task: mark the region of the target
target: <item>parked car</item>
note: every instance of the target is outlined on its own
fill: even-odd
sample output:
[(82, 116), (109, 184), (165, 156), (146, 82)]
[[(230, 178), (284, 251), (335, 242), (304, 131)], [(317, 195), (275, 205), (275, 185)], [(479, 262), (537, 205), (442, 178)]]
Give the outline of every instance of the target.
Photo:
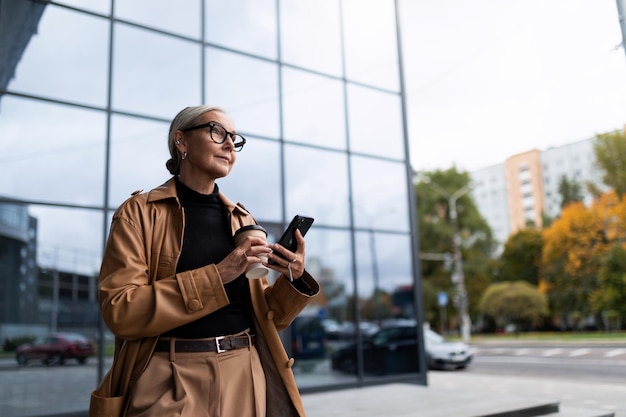
[(340, 337), (340, 333), (342, 328), (340, 324), (336, 320), (332, 319), (322, 319), (322, 325), (324, 329), (325, 333), (327, 339), (334, 340), (338, 340)]
[(295, 318), (291, 326), (291, 333), (292, 353), (295, 359), (317, 359), (324, 358), (326, 353), (325, 349), (326, 343), (326, 339), (325, 330), (321, 319), (317, 316), (302, 315)]
[[(419, 368), (418, 362), (416, 325), (406, 324), (398, 324), (383, 328), (362, 342), (364, 372), (378, 375), (398, 373), (417, 372)], [(469, 346), (462, 343), (445, 341), (441, 336), (429, 329), (424, 328), (424, 335), (426, 358), (429, 369), (439, 369), (452, 368), (459, 369), (464, 368), (472, 361), (472, 353)], [(334, 352), (332, 356), (332, 368), (347, 373), (357, 373), (356, 344), (350, 344)]]
[[(361, 321), (358, 323), (361, 334), (364, 336), (362, 337), (368, 338), (372, 336), (381, 329), (380, 327), (374, 323), (367, 321)], [(355, 327), (353, 322), (344, 322), (344, 328), (343, 330), (345, 338), (351, 338), (355, 337), (356, 331)]]
[[(337, 320), (330, 318), (326, 318), (321, 321), (325, 331), (326, 338), (330, 340), (348, 340), (356, 338), (356, 327), (354, 322), (350, 321), (344, 321), (340, 324)], [(369, 337), (371, 336), (380, 329), (377, 324), (367, 321), (359, 321), (359, 327), (361, 334), (365, 337)]]
[(465, 343), (459, 342), (446, 341), (444, 337), (429, 329), (424, 329), (424, 339), (426, 358), (429, 369), (463, 369), (467, 367), (472, 360), (473, 356), (471, 347)]
[(32, 343), (28, 343), (18, 346), (16, 350), (16, 359), (19, 365), (25, 365), (32, 361), (41, 361), (48, 365), (62, 365), (68, 359), (76, 359), (80, 364), (84, 364), (88, 358), (94, 355), (96, 350), (94, 342), (79, 334), (71, 333), (54, 333), (46, 336), (36, 338)]

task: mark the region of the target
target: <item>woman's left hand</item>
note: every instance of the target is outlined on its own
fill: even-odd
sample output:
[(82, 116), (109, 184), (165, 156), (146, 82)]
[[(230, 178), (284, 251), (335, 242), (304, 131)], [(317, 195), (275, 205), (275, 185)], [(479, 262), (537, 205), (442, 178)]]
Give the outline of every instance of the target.
[[(268, 255), (269, 259), (276, 262), (272, 264), (264, 263), (265, 266), (281, 273), (289, 278), (295, 279), (299, 278), (304, 274), (305, 256), (305, 241), (300, 231), (297, 228), (294, 234), (297, 242), (297, 248), (296, 252), (290, 251), (281, 245), (277, 243), (268, 246), (274, 251)], [(275, 252), (280, 253), (283, 257), (279, 256)]]

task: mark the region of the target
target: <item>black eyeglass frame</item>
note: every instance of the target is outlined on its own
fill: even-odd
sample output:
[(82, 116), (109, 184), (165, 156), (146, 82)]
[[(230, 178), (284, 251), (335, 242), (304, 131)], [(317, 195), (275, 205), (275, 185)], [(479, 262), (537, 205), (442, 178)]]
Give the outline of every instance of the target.
[[(242, 150), (247, 141), (242, 135), (235, 133), (227, 131), (222, 125), (216, 122), (209, 122), (187, 128), (181, 129), (182, 132), (187, 132), (207, 127), (211, 128), (209, 132), (210, 134), (211, 140), (217, 144), (221, 144), (225, 142), (229, 135), (232, 141), (233, 141), (234, 149), (237, 153)], [(216, 125), (223, 129), (226, 133), (222, 141), (218, 141), (214, 139), (213, 134), (213, 130)], [(241, 142), (235, 143), (234, 139), (235, 135), (241, 138)]]

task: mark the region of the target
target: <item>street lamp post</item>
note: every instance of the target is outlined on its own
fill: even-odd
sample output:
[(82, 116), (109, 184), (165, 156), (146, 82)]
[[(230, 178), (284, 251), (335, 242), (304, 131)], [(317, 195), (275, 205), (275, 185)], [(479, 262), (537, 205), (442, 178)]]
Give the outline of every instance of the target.
[(620, 45), (626, 52), (626, 5), (624, 0), (616, 0), (617, 5), (618, 15), (620, 26), (622, 38), (622, 43), (614, 48), (617, 49)]
[(462, 338), (465, 343), (469, 343), (471, 322), (468, 312), (468, 298), (464, 280), (464, 274), (462, 265), (461, 240), (459, 230), (456, 203), (458, 198), (470, 191), (470, 185), (468, 184), (457, 191), (449, 197), (449, 207), (450, 217), (453, 227), (453, 248), (455, 264), (454, 272), (452, 276), (452, 280), (457, 286), (458, 305), (461, 321), (461, 332)]
[(457, 293), (457, 302), (460, 319), (460, 329), (462, 338), (465, 343), (469, 343), (470, 337), (471, 321), (468, 312), (468, 297), (465, 285), (464, 275), (462, 261), (461, 244), (456, 203), (458, 199), (471, 190), (472, 184), (471, 182), (467, 184), (450, 195), (449, 193), (437, 184), (431, 181), (430, 177), (423, 176), (419, 179), (430, 186), (436, 191), (448, 199), (449, 216), (453, 227), (453, 245), (454, 267), (452, 275), (452, 282), (456, 285)]

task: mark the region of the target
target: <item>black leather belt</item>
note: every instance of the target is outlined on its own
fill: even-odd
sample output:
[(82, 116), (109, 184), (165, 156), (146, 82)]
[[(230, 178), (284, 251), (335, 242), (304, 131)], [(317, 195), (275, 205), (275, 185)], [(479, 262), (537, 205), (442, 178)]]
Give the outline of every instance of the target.
[[(239, 335), (241, 336), (221, 336), (206, 340), (175, 340), (175, 352), (223, 352), (235, 349), (244, 348), (254, 345), (255, 336)], [(154, 350), (156, 352), (169, 352), (171, 341), (169, 340), (158, 340)]]

